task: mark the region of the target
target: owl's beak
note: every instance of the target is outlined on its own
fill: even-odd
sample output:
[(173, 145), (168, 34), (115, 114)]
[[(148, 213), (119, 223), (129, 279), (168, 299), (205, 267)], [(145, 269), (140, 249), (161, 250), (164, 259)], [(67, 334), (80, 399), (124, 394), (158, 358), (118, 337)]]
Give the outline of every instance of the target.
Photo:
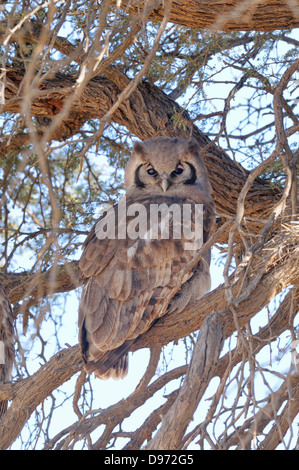
[(165, 173), (163, 173), (162, 176), (161, 186), (163, 190), (163, 192), (166, 192), (169, 186), (168, 177), (169, 176)]

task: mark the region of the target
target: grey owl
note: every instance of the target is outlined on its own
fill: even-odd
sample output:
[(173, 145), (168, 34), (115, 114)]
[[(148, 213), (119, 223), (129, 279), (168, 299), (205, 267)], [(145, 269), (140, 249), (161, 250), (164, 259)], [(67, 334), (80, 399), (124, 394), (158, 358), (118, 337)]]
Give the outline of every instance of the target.
[[(206, 252), (197, 265), (182, 276), (182, 270), (197, 256), (200, 246), (198, 242), (200, 230), (203, 244), (208, 239), (214, 219), (214, 203), (211, 195), (212, 191), (198, 145), (194, 142), (178, 138), (159, 137), (142, 142), (136, 142), (125, 171), (125, 183), (126, 193), (123, 199), (99, 219), (87, 237), (79, 263), (80, 275), (83, 287), (79, 311), (79, 339), (86, 371), (100, 378), (123, 378), (128, 372), (128, 351), (132, 342), (150, 328), (153, 322), (170, 310), (183, 311), (188, 303), (200, 298), (210, 287), (210, 251)], [(197, 208), (202, 209), (200, 226), (196, 226)]]

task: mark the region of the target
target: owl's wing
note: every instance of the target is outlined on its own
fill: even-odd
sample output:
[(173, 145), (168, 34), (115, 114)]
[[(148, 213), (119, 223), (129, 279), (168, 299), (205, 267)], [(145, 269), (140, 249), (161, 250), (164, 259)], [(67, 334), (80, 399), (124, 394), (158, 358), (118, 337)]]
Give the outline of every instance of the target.
[[(187, 305), (200, 299), (211, 287), (210, 265), (211, 257), (211, 249), (207, 249), (193, 270), (190, 279), (182, 285), (177, 293), (173, 296), (167, 309), (167, 313), (178, 312), (183, 312)], [(205, 243), (209, 238), (213, 226), (215, 222), (215, 213), (213, 201), (207, 198), (203, 207), (203, 243)]]
[[(84, 359), (87, 363), (97, 362), (104, 352), (121, 347), (125, 342), (130, 341), (149, 329), (154, 320), (164, 314), (171, 299), (180, 287), (193, 273), (187, 273), (184, 279), (180, 279), (180, 273), (196, 254), (197, 250), (185, 249), (187, 240), (182, 234), (181, 238), (173, 238), (173, 228), (174, 216), (169, 222), (169, 239), (158, 234), (157, 238), (151, 238), (152, 234), (146, 221), (139, 219), (139, 234), (140, 224), (145, 223), (145, 227), (142, 233), (143, 238), (119, 237), (123, 233), (124, 223), (128, 232), (134, 235), (132, 227), (136, 229), (136, 217), (126, 217), (124, 221), (118, 215), (118, 205), (110, 211), (110, 218), (100, 220), (100, 225), (103, 229), (105, 220), (115, 221), (118, 228), (117, 233), (110, 231), (116, 238), (99, 238), (99, 231), (96, 224), (87, 238), (79, 265), (84, 284), (81, 301), (79, 308), (79, 335)], [(142, 201), (142, 205), (146, 208), (148, 217), (150, 209), (150, 201)], [(128, 207), (131, 202), (127, 200)], [(161, 219), (160, 224), (164, 225)]]

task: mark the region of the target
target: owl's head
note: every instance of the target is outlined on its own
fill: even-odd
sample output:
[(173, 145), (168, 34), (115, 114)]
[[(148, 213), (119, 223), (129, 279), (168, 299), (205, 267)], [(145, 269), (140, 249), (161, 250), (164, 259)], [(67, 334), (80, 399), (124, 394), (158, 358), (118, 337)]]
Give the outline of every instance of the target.
[(200, 156), (200, 149), (196, 142), (178, 138), (159, 137), (141, 142), (135, 143), (132, 155), (129, 160), (126, 168), (125, 179), (126, 190), (139, 189), (144, 192), (148, 191), (154, 194), (163, 194), (176, 195), (179, 190), (188, 193), (194, 189), (198, 189), (206, 192), (211, 193), (211, 187), (207, 175), (205, 166)]

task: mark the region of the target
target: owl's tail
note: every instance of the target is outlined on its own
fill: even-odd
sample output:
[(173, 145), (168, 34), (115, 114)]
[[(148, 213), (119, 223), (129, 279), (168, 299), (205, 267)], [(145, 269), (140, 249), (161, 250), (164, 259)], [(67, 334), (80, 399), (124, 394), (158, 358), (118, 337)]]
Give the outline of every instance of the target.
[(121, 379), (125, 377), (127, 375), (128, 371), (128, 353), (126, 353), (110, 368), (105, 372), (101, 372), (102, 368), (102, 367), (94, 371), (94, 375), (99, 378), (102, 379), (114, 378), (115, 379)]
[(97, 361), (86, 362), (84, 366), (86, 372), (90, 373), (94, 372), (95, 376), (101, 379), (106, 379), (110, 378), (119, 379), (123, 378), (127, 375), (128, 371), (128, 352), (130, 348), (134, 342), (134, 340), (127, 341), (118, 348), (110, 351), (105, 352)]
[(6, 413), (8, 407), (8, 403), (5, 399), (5, 401), (0, 401), (0, 420), (5, 413)]

